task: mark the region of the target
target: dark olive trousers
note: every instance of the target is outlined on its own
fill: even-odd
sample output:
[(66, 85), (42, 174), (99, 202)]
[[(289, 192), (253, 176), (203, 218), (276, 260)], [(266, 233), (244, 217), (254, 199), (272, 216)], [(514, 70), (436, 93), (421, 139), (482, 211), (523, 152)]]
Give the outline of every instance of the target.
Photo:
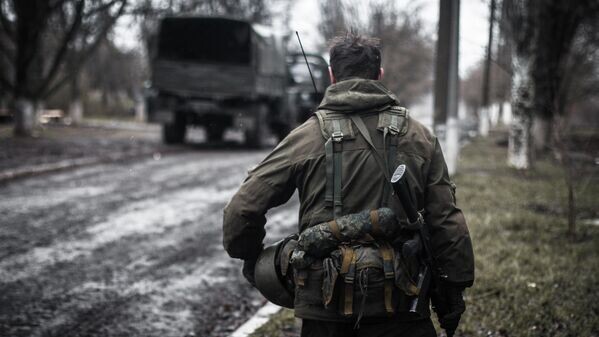
[(301, 333), (301, 337), (436, 337), (437, 335), (433, 325), (430, 319), (425, 319), (413, 321), (406, 321), (388, 320), (373, 322), (361, 322), (358, 328), (354, 329), (353, 323), (323, 321), (303, 319)]

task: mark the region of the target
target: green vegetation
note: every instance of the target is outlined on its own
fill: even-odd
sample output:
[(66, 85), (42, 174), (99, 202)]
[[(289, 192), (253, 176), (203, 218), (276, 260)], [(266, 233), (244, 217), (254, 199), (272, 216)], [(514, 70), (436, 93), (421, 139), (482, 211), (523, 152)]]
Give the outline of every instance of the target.
[[(496, 146), (496, 136), (485, 139), (477, 139), (463, 149), (458, 175), (454, 179), (458, 187), (457, 199), (468, 220), (476, 256), (476, 283), (466, 294), (467, 309), (459, 329), (459, 336), (599, 336), (599, 225), (589, 220), (599, 218), (599, 177), (596, 166), (589, 166), (579, 175), (576, 190), (578, 217), (578, 230), (575, 236), (567, 234), (567, 193), (562, 169), (551, 157), (538, 159), (535, 169), (528, 172), (519, 172), (506, 167), (506, 147)], [(278, 331), (295, 326), (292, 311), (284, 310), (258, 331), (254, 336), (289, 336)]]

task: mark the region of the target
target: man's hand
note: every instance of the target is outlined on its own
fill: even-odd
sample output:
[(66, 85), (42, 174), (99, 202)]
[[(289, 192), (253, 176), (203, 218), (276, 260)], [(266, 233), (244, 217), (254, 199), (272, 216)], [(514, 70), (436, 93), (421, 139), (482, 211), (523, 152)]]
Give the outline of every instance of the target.
[(243, 275), (250, 284), (255, 287), (255, 278), (254, 273), (256, 262), (256, 260), (244, 260), (242, 271)]
[(457, 329), (461, 316), (465, 311), (465, 303), (463, 299), (463, 294), (464, 288), (446, 283), (441, 285), (440, 294), (433, 296), (433, 306), (438, 316), (441, 327), (445, 330), (448, 337), (452, 337)]

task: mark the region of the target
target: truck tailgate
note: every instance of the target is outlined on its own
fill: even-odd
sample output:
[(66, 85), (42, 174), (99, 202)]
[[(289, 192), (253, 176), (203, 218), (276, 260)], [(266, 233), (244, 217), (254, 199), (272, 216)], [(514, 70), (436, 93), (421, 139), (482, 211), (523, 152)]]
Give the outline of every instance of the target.
[(213, 64), (201, 64), (190, 62), (176, 62), (165, 60), (156, 60), (153, 66), (153, 85), (158, 89), (194, 97), (208, 97), (221, 96), (225, 97), (238, 96), (251, 96), (255, 94), (255, 77), (253, 69), (248, 66)]

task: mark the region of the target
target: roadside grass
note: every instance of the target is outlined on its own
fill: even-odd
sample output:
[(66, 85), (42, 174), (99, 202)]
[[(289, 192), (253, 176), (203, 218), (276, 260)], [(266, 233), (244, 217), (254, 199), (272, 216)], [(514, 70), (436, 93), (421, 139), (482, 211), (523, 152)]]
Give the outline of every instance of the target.
[[(497, 138), (505, 135), (495, 134), (487, 139), (478, 138), (462, 149), (459, 172), (454, 178), (457, 186), (457, 200), (468, 220), (476, 257), (476, 281), (474, 286), (466, 291), (467, 310), (461, 322), (457, 336), (531, 337), (536, 336), (599, 336), (599, 227), (596, 223), (599, 216), (599, 176), (597, 167), (591, 167), (578, 177), (576, 196), (578, 214), (576, 235), (567, 235), (567, 192), (562, 170), (551, 157), (539, 158), (533, 170), (521, 173), (506, 166), (506, 148), (496, 145)], [(299, 331), (291, 310), (283, 310), (268, 322), (251, 336), (294, 336), (288, 332)]]

